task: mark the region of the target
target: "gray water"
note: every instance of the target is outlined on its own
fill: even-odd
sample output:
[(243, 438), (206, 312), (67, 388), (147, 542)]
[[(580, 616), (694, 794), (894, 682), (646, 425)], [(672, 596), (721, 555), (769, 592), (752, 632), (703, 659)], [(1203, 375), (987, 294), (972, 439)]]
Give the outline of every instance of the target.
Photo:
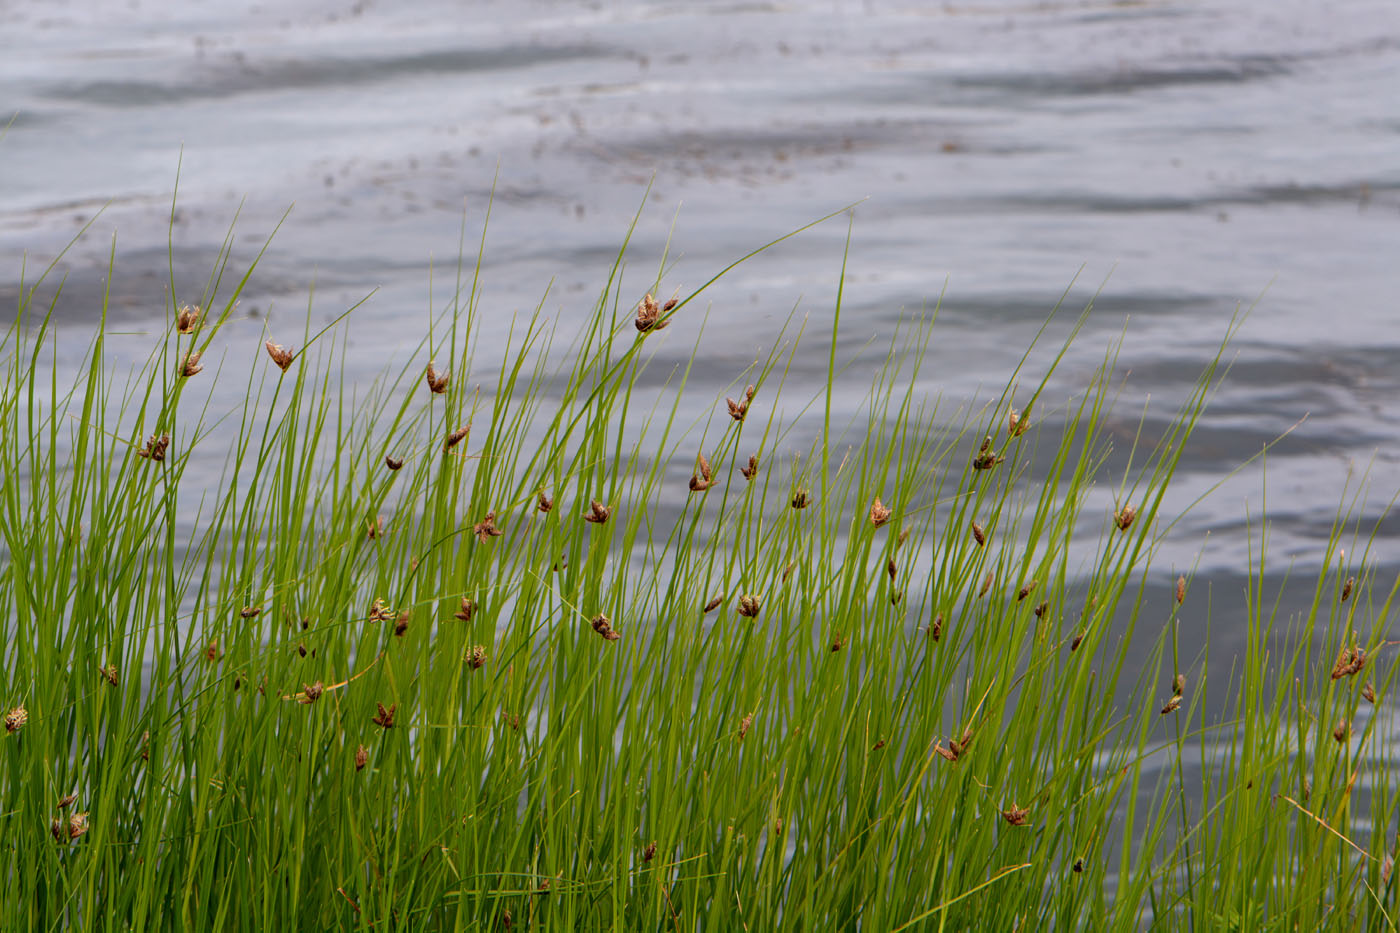
[[(650, 285), (669, 237), (673, 263), (662, 290), (694, 288), (753, 247), (854, 203), (844, 313), (850, 347), (888, 340), (901, 318), (943, 301), (921, 392), (964, 398), (1000, 385), (1062, 292), (1076, 311), (1096, 295), (1094, 315), (1055, 385), (1067, 393), (1083, 385), (1109, 343), (1124, 332), (1122, 427), (1128, 439), (1147, 400), (1158, 427), (1214, 355), (1236, 308), (1256, 306), (1226, 353), (1235, 362), (1183, 464), (1169, 508), (1182, 509), (1287, 429), (1266, 463), (1242, 469), (1189, 511), (1161, 553), (1162, 587), (1192, 565), (1214, 587), (1212, 633), (1223, 660), (1242, 638), (1244, 581), (1268, 482), (1270, 583), (1315, 573), (1339, 503), (1370, 476), (1355, 516), (1374, 523), (1400, 484), (1400, 269), (1400, 5), (1391, 0), (1165, 0), (1161, 2), (751, 3), (149, 2), (0, 2), (0, 117), (17, 114), (0, 145), (0, 307), (15, 307), (24, 261), (30, 278), (96, 213), (99, 220), (65, 260), (61, 326), (90, 333), (116, 233), (112, 312), (129, 338), (110, 347), (143, 360), (170, 306), (166, 241), (178, 165), (179, 193), (173, 229), (177, 302), (195, 301), (237, 210), (235, 258), (245, 262), (289, 206), (293, 207), (214, 356), (247, 357), (264, 335), (296, 343), (314, 282), (313, 321), (324, 321), (378, 288), (348, 326), (350, 365), (372, 373), (412, 352), (451, 287), (464, 219), (471, 253), (493, 191), (482, 283), (486, 322), (475, 358), (488, 366), (514, 315), (543, 305), (564, 324), (587, 312), (639, 207), (627, 280), (638, 295)], [(663, 339), (662, 359), (684, 359), (707, 312), (693, 383), (711, 397), (735, 381), (796, 307), (819, 332), (830, 318), (848, 230), (844, 216), (803, 233), (733, 273)], [(1382, 521), (1369, 566), (1386, 589), (1400, 568), (1400, 519)], [(805, 398), (822, 388), (825, 350), (799, 358), (787, 390)], [(1204, 611), (1188, 633), (1204, 638)]]

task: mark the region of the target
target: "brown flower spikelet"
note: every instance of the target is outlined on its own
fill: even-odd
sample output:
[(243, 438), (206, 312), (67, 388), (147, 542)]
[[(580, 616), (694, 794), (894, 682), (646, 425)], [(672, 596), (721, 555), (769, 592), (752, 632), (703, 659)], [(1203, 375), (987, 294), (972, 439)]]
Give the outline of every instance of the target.
[(759, 613), (761, 606), (760, 596), (752, 594), (744, 594), (739, 596), (737, 610), (739, 615), (751, 618), (756, 617)]
[(10, 709), (5, 715), (3, 720), (5, 729), (7, 733), (14, 733), (24, 726), (28, 720), (28, 716), (27, 709), (22, 706), (17, 706)]
[(182, 377), (188, 378), (202, 372), (203, 368), (200, 364), (202, 353), (198, 350), (190, 350), (185, 356), (181, 365), (180, 372)]
[(596, 524), (601, 524), (607, 522), (614, 508), (602, 504), (596, 500), (590, 500), (590, 510), (582, 516), (586, 521)]
[(444, 439), (443, 451), (449, 451), (455, 447), (470, 435), (471, 424), (469, 423), (453, 431)]
[(496, 515), (494, 511), (488, 511), (485, 517), (473, 526), (473, 532), (479, 542), (484, 542), (493, 537), (503, 536), (503, 532), (495, 524)]
[(295, 352), (290, 348), (286, 348), (268, 339), (265, 343), (266, 350), (273, 361), (284, 373), (290, 368), (295, 358)]
[(887, 524), (892, 515), (892, 509), (888, 507), (884, 504), (878, 495), (874, 499), (870, 508), (869, 519), (871, 523), (875, 528), (879, 528)]
[(200, 306), (185, 305), (179, 310), (176, 321), (177, 332), (181, 334), (193, 334), (197, 327), (202, 313)]
[(377, 709), (377, 716), (373, 717), (372, 722), (384, 729), (394, 728), (394, 719), (397, 708), (397, 704), (393, 704), (386, 709), (382, 703), (376, 703)]
[(747, 466), (739, 468), (741, 473), (747, 481), (752, 481), (758, 472), (759, 461), (756, 455), (751, 455), (748, 459)]
[(439, 372), (435, 367), (435, 361), (430, 361), (425, 370), (425, 382), (431, 394), (445, 394), (450, 382), (450, 372)]

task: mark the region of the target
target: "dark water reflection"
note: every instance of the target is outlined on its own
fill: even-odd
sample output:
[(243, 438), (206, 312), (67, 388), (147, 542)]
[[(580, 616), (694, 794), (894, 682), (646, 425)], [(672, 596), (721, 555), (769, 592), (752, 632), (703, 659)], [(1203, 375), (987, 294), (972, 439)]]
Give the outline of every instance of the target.
[[(565, 333), (591, 303), (648, 188), (627, 271), (628, 293), (647, 290), (671, 237), (666, 289), (694, 287), (748, 249), (856, 201), (841, 355), (886, 344), (898, 322), (943, 300), (920, 390), (961, 399), (999, 387), (1063, 290), (1067, 308), (1096, 307), (1054, 386), (1066, 396), (1084, 384), (1110, 343), (1124, 333), (1122, 415), (1128, 435), (1150, 397), (1149, 434), (1185, 399), (1239, 306), (1258, 304), (1226, 355), (1235, 361), (1184, 460), (1176, 502), (1183, 506), (1289, 428), (1268, 457), (1269, 546), (1286, 559), (1317, 562), (1339, 500), (1368, 467), (1375, 490), (1356, 510), (1374, 518), (1400, 483), (1400, 331), (1396, 325), (1400, 214), (1400, 17), (1390, 0), (1065, 2), (705, 4), (224, 2), (45, 3), (0, 1), (0, 107), (19, 114), (0, 143), (0, 305), (16, 306), (25, 252), (29, 278), (104, 204), (107, 210), (65, 262), (61, 323), (89, 329), (101, 305), (111, 233), (119, 232), (111, 312), (125, 329), (157, 333), (168, 290), (166, 238), (177, 159), (183, 163), (174, 223), (176, 302), (195, 301), (237, 211), (234, 267), (241, 271), (290, 203), (295, 205), (226, 335), (230, 367), (271, 328), (300, 334), (312, 281), (318, 323), (379, 288), (350, 326), (350, 368), (369, 372), (414, 351), (454, 277), (464, 210), (470, 255), (491, 195), (476, 381), (486, 381), (514, 314), (543, 303)], [(837, 219), (780, 246), (718, 284), (711, 295), (692, 388), (713, 397), (732, 384), (798, 308), (815, 335), (788, 378), (795, 395), (815, 395), (825, 377), (825, 338), (848, 228)], [(1264, 481), (1251, 466), (1194, 508), (1162, 552), (1163, 564), (1241, 580), (1247, 513), (1257, 522)], [(1399, 528), (1387, 520), (1371, 548), (1378, 579), (1400, 568)], [(698, 315), (672, 329), (657, 365), (687, 358), (700, 325)], [(1221, 640), (1243, 623), (1243, 597), (1220, 594), (1212, 631)], [(131, 339), (131, 360), (144, 360), (150, 345)]]

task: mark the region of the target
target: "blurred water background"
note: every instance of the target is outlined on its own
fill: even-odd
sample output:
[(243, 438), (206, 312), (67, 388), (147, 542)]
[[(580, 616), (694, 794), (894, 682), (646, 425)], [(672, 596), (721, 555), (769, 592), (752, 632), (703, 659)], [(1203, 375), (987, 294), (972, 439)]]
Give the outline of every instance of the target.
[[(888, 342), (900, 318), (942, 305), (920, 392), (960, 399), (1000, 386), (1063, 291), (1068, 309), (1096, 308), (1056, 385), (1072, 393), (1124, 332), (1120, 413), (1125, 449), (1150, 398), (1149, 437), (1186, 394), (1240, 306), (1257, 305), (1226, 353), (1235, 363), (1184, 462), (1173, 506), (1183, 507), (1291, 427), (1266, 462), (1238, 472), (1176, 525), (1157, 574), (1163, 615), (1174, 574), (1194, 566), (1211, 587), (1211, 635), (1226, 660), (1244, 625), (1244, 587), (1267, 484), (1270, 570), (1265, 593), (1299, 575), (1282, 614), (1305, 606), (1338, 505), (1350, 501), (1368, 536), (1400, 482), (1400, 6), (1392, 0), (1234, 0), (866, 2), (343, 2), (0, 0), (0, 120), (16, 115), (0, 144), (0, 309), (101, 209), (100, 219), (66, 258), (58, 319), (77, 360), (99, 311), (113, 234), (117, 236), (111, 312), (124, 333), (108, 350), (144, 360), (171, 307), (167, 253), (172, 191), (180, 168), (173, 238), (176, 303), (196, 300), (237, 210), (235, 268), (292, 208), (214, 355), (250, 359), (265, 331), (296, 344), (309, 306), (317, 326), (377, 288), (348, 325), (351, 370), (372, 374), (414, 350), (453, 281), (464, 217), (471, 254), (494, 189), (481, 284), (486, 321), (474, 357), (489, 371), (514, 314), (542, 307), (564, 325), (591, 307), (635, 213), (642, 208), (627, 273), (637, 296), (651, 284), (669, 237), (673, 263), (662, 289), (691, 289), (755, 246), (855, 202), (845, 297), (846, 350)], [(722, 396), (797, 308), (819, 335), (829, 321), (849, 225), (841, 217), (804, 233), (732, 273), (663, 338), (661, 362), (686, 359), (705, 318), (692, 384), (706, 398)], [(1365, 568), (1387, 590), (1400, 568), (1400, 518), (1382, 519)], [(821, 391), (827, 360), (820, 335), (789, 376), (788, 391), (804, 398)], [(1188, 639), (1205, 637), (1204, 599), (1187, 621)]]

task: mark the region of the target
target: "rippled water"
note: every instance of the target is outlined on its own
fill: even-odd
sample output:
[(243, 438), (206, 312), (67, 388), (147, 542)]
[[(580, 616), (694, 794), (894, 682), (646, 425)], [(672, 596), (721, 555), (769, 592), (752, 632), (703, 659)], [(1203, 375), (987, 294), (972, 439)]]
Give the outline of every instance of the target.
[[(943, 298), (926, 390), (962, 397), (1002, 381), (1062, 291), (1076, 310), (1096, 294), (1095, 312), (1059, 384), (1081, 383), (1126, 323), (1122, 410), (1127, 431), (1150, 396), (1161, 418), (1188, 390), (1240, 305), (1258, 304), (1228, 352), (1236, 361), (1184, 463), (1174, 504), (1183, 506), (1292, 425), (1267, 461), (1271, 556), (1312, 574), (1343, 493), (1369, 468), (1374, 490), (1357, 512), (1373, 519), (1400, 484), (1400, 307), (1400, 8), (1391, 0), (1226, 0), (1117, 2), (795, 3), (186, 3), (0, 2), (0, 110), (18, 113), (0, 144), (0, 306), (15, 306), (24, 252), (33, 272), (105, 204), (105, 213), (67, 261), (63, 324), (88, 329), (99, 305), (112, 231), (119, 232), (113, 303), (126, 330), (147, 329), (167, 306), (166, 240), (172, 185), (182, 162), (174, 238), (178, 301), (193, 300), (240, 203), (238, 257), (246, 259), (290, 204), (295, 206), (243, 302), (251, 314), (228, 334), (255, 347), (264, 325), (300, 334), (312, 279), (318, 320), (379, 289), (351, 327), (351, 361), (368, 364), (414, 346), (428, 321), (433, 262), (439, 302), (453, 271), (463, 219), (474, 238), (494, 189), (485, 260), (483, 366), (514, 313), (543, 305), (565, 322), (588, 307), (645, 195), (628, 274), (639, 295), (651, 281), (669, 235), (675, 264), (662, 287), (694, 287), (752, 247), (855, 202), (846, 297), (850, 344), (887, 340), (896, 321)], [(829, 319), (848, 226), (838, 218), (775, 248), (715, 287), (695, 379), (711, 395), (735, 380), (796, 306), (818, 323)], [(1247, 522), (1262, 507), (1263, 474), (1251, 467), (1226, 483), (1177, 527), (1164, 561), (1199, 568), (1218, 590), (1213, 636), (1228, 645), (1238, 629)], [(1383, 584), (1400, 568), (1400, 519), (1385, 520), (1370, 557)], [(797, 364), (795, 393), (815, 392), (825, 373), (824, 350)], [(668, 330), (677, 359), (688, 354), (698, 324)], [(131, 340), (132, 359), (144, 358), (149, 339)]]

